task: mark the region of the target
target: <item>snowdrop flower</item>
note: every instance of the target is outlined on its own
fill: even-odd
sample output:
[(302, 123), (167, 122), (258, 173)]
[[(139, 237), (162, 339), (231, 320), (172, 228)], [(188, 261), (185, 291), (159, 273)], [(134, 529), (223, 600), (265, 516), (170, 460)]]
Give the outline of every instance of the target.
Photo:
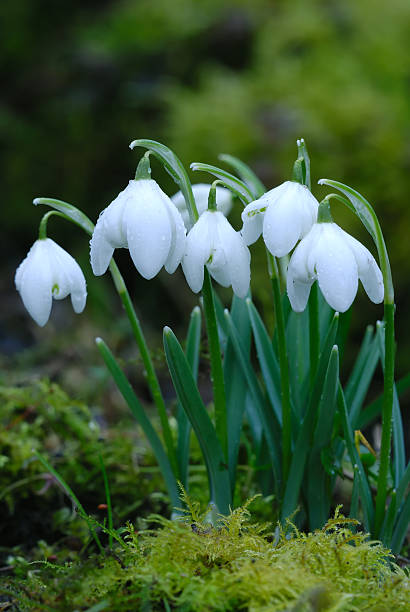
[[(209, 192), (211, 185), (205, 184), (197, 184), (192, 185), (192, 189), (199, 216), (207, 209)], [(232, 196), (231, 191), (223, 187), (217, 186), (216, 190), (217, 210), (221, 211), (226, 217), (229, 213), (232, 206)], [(188, 230), (191, 229), (192, 225), (190, 221), (189, 213), (187, 209), (185, 199), (181, 191), (179, 191), (170, 198), (179, 211), (183, 219), (185, 226)]]
[(178, 266), (184, 253), (186, 232), (182, 217), (170, 199), (153, 179), (130, 180), (128, 185), (99, 216), (90, 244), (91, 249), (90, 253), (91, 265), (96, 276), (104, 274), (110, 262), (115, 248), (128, 248), (133, 261), (139, 273), (146, 279), (152, 279), (164, 265), (168, 273), (173, 273)]
[(36, 241), (31, 248), (27, 256), (17, 269), (15, 277), (15, 285), (20, 294), (24, 304), (29, 313), (39, 326), (44, 326), (49, 318), (52, 305), (52, 298), (63, 299), (70, 294), (74, 312), (79, 313), (83, 311), (86, 301), (86, 282), (81, 269), (73, 257), (69, 254), (50, 238), (44, 238)]
[(234, 292), (241, 298), (245, 297), (248, 291), (250, 282), (250, 253), (239, 232), (234, 230), (222, 212), (215, 210), (205, 210), (187, 235), (185, 254), (182, 260), (182, 267), (189, 286), (196, 293), (201, 290), (204, 279), (204, 265), (206, 265), (210, 273), (219, 284), (226, 287), (231, 285)]
[(360, 279), (367, 294), (374, 303), (383, 302), (384, 290), (382, 274), (373, 256), (360, 242), (345, 232), (331, 220), (328, 202), (323, 201), (319, 208), (318, 222), (314, 224), (309, 233), (301, 241), (293, 253), (289, 263), (287, 277), (287, 290), (292, 309), (299, 313), (305, 309), (313, 282), (317, 280), (322, 293), (329, 305), (336, 311), (345, 312), (351, 305), (358, 290), (358, 279)]
[(309, 231), (317, 217), (318, 203), (307, 187), (296, 182), (286, 181), (281, 185), (267, 192), (257, 200), (246, 206), (242, 213), (243, 227), (241, 233), (247, 245), (255, 242), (263, 231), (263, 238), (268, 249), (274, 256), (281, 257), (288, 254), (294, 247), (299, 239), (303, 238)]

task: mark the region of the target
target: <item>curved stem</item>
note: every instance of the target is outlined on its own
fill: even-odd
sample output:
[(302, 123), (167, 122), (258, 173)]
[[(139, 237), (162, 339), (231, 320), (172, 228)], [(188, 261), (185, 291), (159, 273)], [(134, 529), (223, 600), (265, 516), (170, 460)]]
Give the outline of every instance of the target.
[(209, 346), (211, 366), (211, 377), (213, 388), (215, 412), (215, 429), (225, 457), (226, 459), (228, 455), (227, 421), (225, 389), (222, 358), (218, 332), (215, 307), (212, 284), (208, 270), (205, 267), (204, 274), (204, 282), (202, 290), (205, 317)]
[(394, 329), (394, 316), (395, 304), (385, 303), (384, 308), (385, 332), (385, 358), (384, 381), (384, 388), (382, 414), (382, 433), (380, 455), (380, 462), (376, 502), (374, 533), (375, 537), (379, 536), (385, 514), (385, 510), (387, 494), (390, 463), (392, 428), (392, 418), (394, 383), (394, 364), (395, 352)]
[(43, 216), (39, 225), (39, 230), (38, 237), (40, 240), (48, 238), (47, 237), (47, 224), (50, 217), (54, 215), (66, 219), (66, 220), (71, 221), (71, 219), (66, 215), (61, 212), (55, 211), (53, 210), (48, 212)]
[(281, 385), (282, 413), (282, 447), (283, 469), (283, 482), (286, 483), (290, 465), (291, 451), (291, 405), (290, 396), (289, 369), (286, 343), (285, 326), (279, 275), (277, 260), (267, 250), (268, 258), (268, 265), (272, 286), (276, 320), (278, 344)]

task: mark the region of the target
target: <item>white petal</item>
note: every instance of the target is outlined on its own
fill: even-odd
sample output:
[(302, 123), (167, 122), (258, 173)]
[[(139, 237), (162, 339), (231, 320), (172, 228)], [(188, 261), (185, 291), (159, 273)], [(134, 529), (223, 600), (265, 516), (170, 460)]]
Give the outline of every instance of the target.
[(173, 274), (181, 261), (185, 251), (186, 233), (184, 222), (181, 215), (171, 201), (167, 199), (165, 202), (168, 213), (170, 218), (170, 222), (172, 230), (172, 239), (168, 257), (165, 263), (165, 268), (168, 273)]
[(108, 267), (114, 251), (114, 247), (106, 240), (104, 232), (104, 227), (100, 216), (95, 227), (90, 243), (90, 260), (93, 273), (97, 276), (104, 274)]
[(356, 260), (358, 268), (358, 275), (369, 298), (375, 303), (382, 303), (384, 296), (384, 290), (383, 277), (381, 271), (374, 258), (368, 249), (357, 240), (342, 230), (340, 229), (344, 236), (347, 243), (350, 247)]
[(127, 233), (124, 224), (124, 217), (127, 204), (131, 201), (138, 200), (140, 193), (139, 181), (134, 180), (130, 180), (127, 186), (111, 203), (101, 214), (97, 222), (102, 224), (105, 238), (114, 248), (127, 248)]
[(243, 298), (246, 296), (249, 290), (250, 280), (250, 253), (240, 234), (231, 228), (233, 231), (230, 236), (229, 243), (227, 240), (227, 247), (229, 251), (226, 248), (226, 253), (228, 264), (228, 268), (231, 279), (231, 283), (233, 291), (238, 297)]
[(263, 224), (263, 238), (268, 249), (274, 256), (281, 257), (287, 254), (293, 249), (301, 234), (301, 223), (299, 215), (296, 215), (288, 199), (279, 199), (274, 203), (270, 205), (266, 211)]
[[(53, 296), (57, 299), (61, 299), (66, 295), (71, 294), (71, 301), (75, 312), (79, 313), (83, 311), (86, 303), (87, 292), (85, 279), (82, 270), (74, 258), (57, 244), (54, 242), (53, 253), (54, 258), (52, 266), (53, 268), (53, 285), (58, 284), (60, 292), (56, 295), (53, 291)], [(66, 286), (65, 295), (62, 290), (62, 282)]]
[(52, 290), (51, 269), (49, 264), (47, 239), (43, 240), (37, 240), (31, 248), (26, 258), (17, 270), (15, 280), (17, 289), (19, 291), (26, 309), (39, 326), (44, 326), (47, 322), (50, 315), (52, 303)]
[(148, 179), (135, 181), (138, 185), (138, 192), (133, 199), (127, 200), (123, 221), (127, 236), (128, 247), (135, 266), (141, 275), (147, 279), (153, 278), (159, 271), (166, 261), (171, 247), (172, 233), (168, 213), (163, 200), (164, 194), (155, 181)]
[(205, 211), (198, 220), (188, 234), (186, 240), (185, 254), (182, 260), (182, 268), (188, 284), (193, 292), (197, 293), (201, 290), (204, 278), (204, 265), (211, 256), (213, 241), (213, 235), (215, 234), (216, 224), (214, 217), (217, 213)]
[(330, 306), (335, 310), (341, 312), (345, 312), (351, 305), (357, 292), (358, 284), (358, 270), (355, 258), (346, 242), (339, 232), (339, 228), (333, 223), (322, 223), (323, 228), (321, 238), (314, 248), (314, 254), (315, 264), (319, 285), (323, 295)]
[(313, 280), (302, 281), (295, 278), (294, 271), (289, 264), (287, 276), (287, 292), (292, 309), (296, 312), (302, 312), (305, 310), (308, 300)]
[(250, 245), (257, 241), (262, 232), (263, 226), (263, 220), (266, 209), (266, 203), (262, 202), (260, 197), (260, 199), (250, 203), (244, 209), (241, 215), (243, 225), (241, 232), (242, 237), (246, 245)]

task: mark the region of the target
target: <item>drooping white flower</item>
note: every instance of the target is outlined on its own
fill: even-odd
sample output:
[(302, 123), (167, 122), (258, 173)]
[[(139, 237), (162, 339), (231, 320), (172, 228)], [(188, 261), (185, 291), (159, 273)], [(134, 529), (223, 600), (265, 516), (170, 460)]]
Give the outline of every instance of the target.
[[(209, 192), (211, 185), (201, 183), (192, 185), (192, 189), (199, 216), (207, 209)], [(229, 189), (223, 187), (217, 186), (216, 191), (217, 210), (221, 211), (226, 217), (229, 213), (232, 206), (232, 195)], [(183, 219), (185, 225), (188, 230), (192, 227), (184, 196), (180, 190), (170, 198), (179, 211)]]
[(182, 261), (182, 267), (189, 286), (196, 293), (201, 290), (204, 279), (204, 266), (206, 265), (210, 273), (217, 282), (226, 287), (231, 285), (234, 292), (241, 298), (245, 297), (248, 291), (250, 282), (250, 253), (239, 232), (235, 231), (221, 211), (205, 210), (187, 235), (185, 254)]
[(314, 224), (311, 230), (301, 241), (292, 255), (289, 263), (287, 275), (287, 291), (292, 308), (297, 312), (301, 312), (305, 309), (313, 282), (317, 280), (322, 293), (329, 305), (336, 311), (345, 312), (353, 302), (358, 288), (358, 279), (360, 279), (367, 294), (374, 303), (382, 302), (384, 295), (384, 290), (382, 274), (372, 254), (357, 240), (345, 232), (336, 224), (332, 222), (322, 222)]
[(294, 247), (299, 239), (303, 238), (308, 232), (316, 220), (318, 208), (318, 203), (307, 187), (296, 182), (288, 181), (267, 192), (257, 200), (246, 206), (242, 213), (243, 227), (241, 233), (247, 245), (255, 242), (263, 231), (263, 238), (268, 249), (274, 256), (281, 257), (288, 254)]
[(134, 264), (141, 275), (147, 279), (153, 278), (164, 265), (168, 273), (173, 273), (179, 265), (184, 252), (186, 232), (182, 217), (169, 198), (152, 178), (151, 179), (130, 180), (128, 185), (99, 216), (90, 244), (90, 256), (92, 269), (95, 275), (102, 275), (107, 269), (115, 248), (128, 248)]
[(15, 277), (15, 285), (20, 294), (24, 304), (29, 313), (39, 326), (44, 326), (49, 318), (52, 305), (52, 298), (63, 299), (70, 294), (73, 308), (76, 313), (82, 312), (85, 306), (87, 293), (85, 279), (81, 269), (76, 260), (50, 238), (38, 239), (31, 248), (27, 256), (17, 269)]

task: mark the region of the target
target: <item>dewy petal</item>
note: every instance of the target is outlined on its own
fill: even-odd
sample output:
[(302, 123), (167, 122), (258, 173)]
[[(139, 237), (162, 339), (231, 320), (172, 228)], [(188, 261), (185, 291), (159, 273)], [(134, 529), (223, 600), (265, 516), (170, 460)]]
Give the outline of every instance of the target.
[(181, 261), (185, 251), (186, 231), (184, 223), (181, 215), (177, 209), (168, 198), (164, 202), (168, 213), (171, 227), (172, 237), (171, 244), (168, 257), (165, 263), (165, 268), (168, 273), (173, 274)]
[(301, 234), (301, 224), (300, 217), (292, 209), (291, 202), (286, 198), (281, 198), (269, 206), (265, 214), (263, 225), (263, 238), (268, 249), (274, 256), (279, 257), (286, 255), (293, 249)]
[(374, 258), (368, 249), (357, 240), (339, 228), (343, 235), (346, 242), (352, 251), (357, 263), (358, 271), (358, 275), (369, 298), (375, 303), (382, 303), (384, 296), (384, 286), (382, 273)]
[(17, 270), (15, 278), (16, 287), (20, 294), (25, 307), (29, 313), (39, 326), (44, 326), (47, 322), (50, 315), (52, 303), (52, 286), (51, 269), (48, 256), (49, 248), (48, 242), (50, 239), (36, 241), (31, 248), (26, 258)]
[(358, 268), (354, 255), (342, 236), (339, 232), (340, 228), (335, 223), (322, 223), (323, 228), (320, 241), (314, 246), (314, 254), (315, 266), (319, 285), (323, 295), (330, 306), (335, 310), (341, 312), (345, 312), (351, 305), (357, 292), (358, 284)]
[(205, 211), (200, 217), (188, 234), (186, 240), (185, 253), (182, 262), (182, 268), (188, 284), (193, 292), (196, 293), (200, 291), (202, 287), (204, 278), (204, 266), (212, 254), (213, 239), (216, 229), (216, 220), (214, 220), (215, 212)]
[(262, 202), (261, 198), (253, 202), (252, 202), (245, 207), (241, 215), (243, 225), (241, 232), (242, 237), (246, 245), (250, 245), (257, 241), (262, 232), (263, 226), (263, 220), (266, 208), (266, 203)]
[(133, 199), (127, 200), (123, 222), (127, 237), (128, 247), (135, 266), (141, 275), (147, 279), (153, 278), (159, 271), (166, 261), (171, 247), (172, 234), (166, 206), (163, 201), (164, 194), (155, 181), (148, 179), (135, 181), (138, 185), (138, 192)]
[(90, 243), (90, 260), (93, 273), (97, 276), (104, 274), (108, 267), (114, 252), (114, 247), (105, 239), (104, 227), (100, 216), (95, 227)]
[[(53, 268), (53, 285), (58, 284), (60, 293), (52, 295), (57, 299), (62, 299), (66, 295), (71, 294), (71, 300), (73, 308), (76, 313), (80, 313), (84, 310), (87, 295), (85, 278), (80, 267), (74, 258), (57, 244), (54, 242), (53, 252), (54, 258), (52, 266)], [(61, 288), (63, 282), (65, 285), (65, 295)], [(54, 262), (58, 264), (57, 268)]]
[(250, 253), (241, 235), (230, 226), (229, 237), (226, 231), (226, 238), (225, 249), (227, 261), (227, 266), (231, 281), (232, 288), (234, 292), (238, 297), (243, 298), (248, 294), (250, 282)]
[(314, 266), (310, 267), (309, 262), (312, 248), (319, 239), (321, 232), (321, 226), (317, 223), (299, 244), (294, 251), (289, 262), (287, 274), (287, 292), (293, 310), (297, 312), (301, 312), (305, 310), (312, 285), (316, 278)]

